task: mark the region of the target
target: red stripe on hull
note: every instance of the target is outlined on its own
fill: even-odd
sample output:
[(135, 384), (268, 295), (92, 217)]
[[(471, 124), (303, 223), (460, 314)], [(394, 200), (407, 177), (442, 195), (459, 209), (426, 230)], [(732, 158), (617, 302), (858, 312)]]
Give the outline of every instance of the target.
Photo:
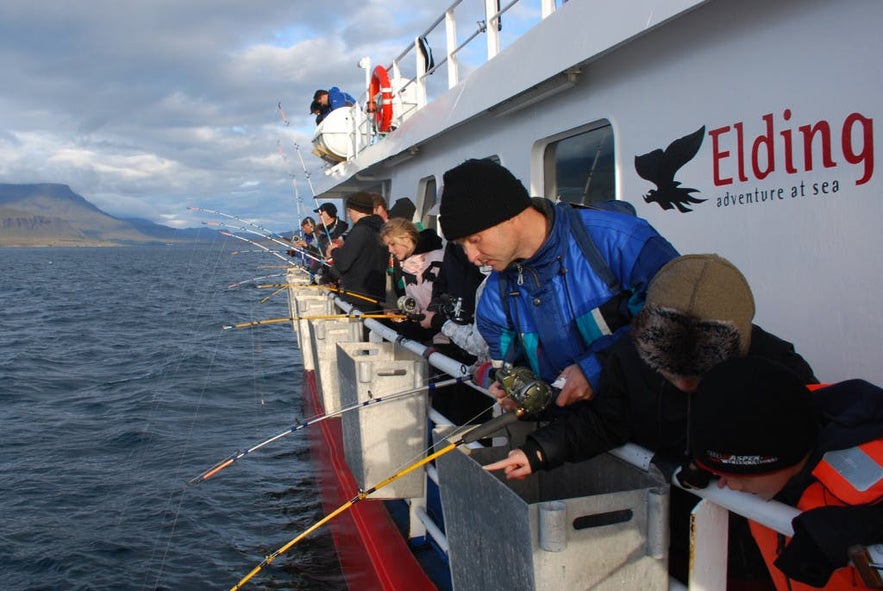
[[(358, 503), (329, 523), (343, 573), (349, 589), (402, 591), (437, 590), (435, 586), (422, 569), (381, 501), (373, 501), (370, 497)], [(328, 514), (353, 498), (358, 492), (358, 485), (347, 467), (343, 451), (341, 419), (336, 417), (321, 422), (308, 429), (313, 464), (321, 493), (324, 512)], [(304, 416), (314, 416), (323, 413), (313, 371), (304, 371)]]

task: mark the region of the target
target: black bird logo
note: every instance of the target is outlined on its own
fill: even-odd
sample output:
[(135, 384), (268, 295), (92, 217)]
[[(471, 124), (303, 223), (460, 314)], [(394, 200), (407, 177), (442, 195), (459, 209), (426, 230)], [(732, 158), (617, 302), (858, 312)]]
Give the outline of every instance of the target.
[(656, 202), (664, 211), (676, 208), (683, 213), (693, 211), (687, 204), (697, 204), (706, 201), (690, 195), (698, 189), (680, 187), (681, 182), (673, 180), (677, 171), (698, 154), (704, 137), (705, 125), (695, 132), (671, 142), (665, 150), (657, 149), (646, 154), (635, 157), (635, 168), (639, 176), (656, 184), (657, 189), (652, 189), (643, 197), (646, 203)]

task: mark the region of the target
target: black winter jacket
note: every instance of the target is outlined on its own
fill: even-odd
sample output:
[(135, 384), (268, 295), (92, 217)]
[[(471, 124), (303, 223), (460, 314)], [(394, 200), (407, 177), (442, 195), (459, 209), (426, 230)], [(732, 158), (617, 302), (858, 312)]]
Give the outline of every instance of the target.
[[(684, 461), (688, 446), (689, 394), (678, 389), (640, 359), (628, 332), (608, 350), (595, 399), (572, 406), (573, 411), (533, 433), (522, 448), (533, 462), (539, 449), (544, 460), (537, 467), (549, 469), (567, 462), (582, 461), (631, 441), (656, 453), (655, 462), (668, 473)], [(773, 360), (791, 369), (807, 384), (818, 383), (810, 366), (795, 350), (793, 345), (754, 325), (748, 354)]]
[(381, 218), (375, 215), (369, 215), (356, 222), (345, 238), (343, 245), (332, 250), (333, 267), (340, 273), (340, 289), (376, 299), (380, 303), (371, 303), (363, 299), (349, 297), (344, 294), (343, 298), (352, 303), (360, 310), (379, 309), (386, 297), (386, 279), (387, 251), (380, 240), (379, 231), (383, 223)]

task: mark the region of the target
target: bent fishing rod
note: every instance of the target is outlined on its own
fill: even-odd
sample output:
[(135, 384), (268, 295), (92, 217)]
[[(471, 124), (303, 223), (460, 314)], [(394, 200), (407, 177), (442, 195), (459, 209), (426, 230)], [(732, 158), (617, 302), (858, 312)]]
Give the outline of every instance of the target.
[(317, 522), (302, 533), (268, 556), (251, 571), (229, 590), (237, 591), (265, 567), (317, 529), (339, 516), (367, 497), (402, 477), (465, 444), (471, 443), (487, 437), (515, 421), (528, 412), (522, 407), (515, 411), (502, 414), (468, 431), (455, 441), (400, 470), (379, 483), (366, 490), (361, 490), (349, 500)]
[(218, 232), (223, 236), (235, 238), (251, 244), (272, 255), (286, 262), (288, 267), (293, 268), (297, 266), (294, 262), (275, 251), (254, 241), (234, 233), (223, 231)]
[(337, 314), (313, 315), (303, 316), (283, 317), (239, 323), (231, 325), (225, 325), (221, 328), (225, 330), (246, 328), (304, 320), (335, 319), (364, 319), (368, 318), (381, 319), (399, 319), (403, 320), (408, 318), (407, 314), (389, 313), (368, 314), (362, 313), (341, 313)]
[(373, 397), (362, 402), (327, 413), (315, 416), (305, 420), (300, 420), (288, 429), (273, 436), (245, 450), (236, 450), (229, 456), (202, 474), (188, 481), (189, 485), (196, 486), (213, 477), (243, 457), (291, 434), (329, 419), (343, 415), (349, 412), (397, 400), (425, 391), (431, 391), (472, 379), (467, 376), (448, 379), (378, 397)]
[(274, 237), (246, 227), (233, 225), (215, 221), (207, 222), (201, 222), (205, 225), (217, 227), (225, 227), (256, 235), (280, 245), (289, 250), (294, 251), (323, 265), (330, 266), (328, 262), (319, 258), (303, 249), (296, 247), (292, 243), (274, 238)]
[(208, 213), (224, 217), (235, 220), (258, 229), (265, 233), (267, 239), (271, 234), (282, 240), (286, 240), (285, 237), (265, 227), (235, 215), (220, 211), (199, 207), (188, 207), (188, 210), (196, 212), (196, 211)]

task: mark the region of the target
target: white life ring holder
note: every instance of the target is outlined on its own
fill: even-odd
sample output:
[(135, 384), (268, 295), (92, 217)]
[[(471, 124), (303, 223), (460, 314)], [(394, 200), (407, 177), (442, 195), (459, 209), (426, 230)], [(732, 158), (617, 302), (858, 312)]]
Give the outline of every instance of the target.
[[(373, 115), (375, 126), (378, 132), (385, 133), (391, 131), (392, 127), (393, 110), (392, 99), (393, 99), (392, 90), (387, 70), (382, 66), (376, 66), (373, 71), (368, 93), (368, 101), (369, 107), (374, 106)], [(379, 105), (375, 103), (375, 96), (380, 95)]]

